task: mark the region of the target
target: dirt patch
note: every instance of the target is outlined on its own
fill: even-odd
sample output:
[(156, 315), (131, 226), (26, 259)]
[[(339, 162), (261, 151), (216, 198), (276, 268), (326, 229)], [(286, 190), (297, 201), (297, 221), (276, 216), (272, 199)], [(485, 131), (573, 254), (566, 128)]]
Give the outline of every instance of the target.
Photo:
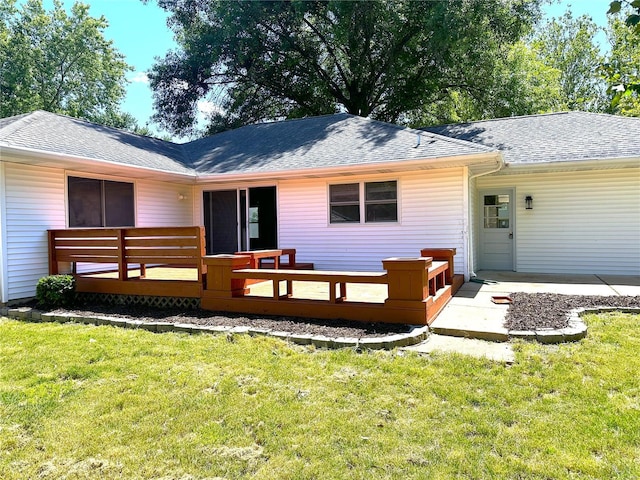
[(568, 327), (568, 314), (570, 310), (578, 308), (599, 307), (640, 307), (640, 296), (584, 296), (576, 295), (511, 293), (510, 297), (514, 300), (508, 309), (505, 320), (505, 327), (510, 330), (533, 330), (547, 328), (558, 329)]

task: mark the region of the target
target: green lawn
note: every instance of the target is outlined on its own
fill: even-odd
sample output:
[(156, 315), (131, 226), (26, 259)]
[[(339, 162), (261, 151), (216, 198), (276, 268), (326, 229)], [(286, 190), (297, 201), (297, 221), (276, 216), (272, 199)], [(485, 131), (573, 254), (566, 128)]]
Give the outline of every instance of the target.
[(265, 337), (163, 334), (96, 326), (25, 323), (0, 319), (0, 479), (152, 478), (188, 480), (222, 478), (282, 479), (487, 478), (640, 478), (640, 317), (627, 314), (588, 315), (589, 337), (578, 343), (547, 346), (530, 343), (516, 343), (517, 363), (511, 366), (454, 355), (419, 356), (394, 352), (313, 351)]

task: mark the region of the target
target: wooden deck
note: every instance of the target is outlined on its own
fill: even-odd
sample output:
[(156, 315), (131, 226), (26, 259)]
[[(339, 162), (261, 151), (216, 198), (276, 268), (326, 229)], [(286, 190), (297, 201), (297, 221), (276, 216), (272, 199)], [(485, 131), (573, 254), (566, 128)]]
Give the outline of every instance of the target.
[[(199, 298), (202, 308), (217, 311), (323, 318), (340, 318), (359, 321), (422, 324), (430, 324), (463, 282), (462, 276), (452, 274), (455, 249), (424, 249), (420, 258), (390, 258), (383, 261), (383, 272), (320, 271), (299, 269), (313, 265), (296, 263), (295, 249), (280, 249), (208, 256), (204, 254), (204, 227), (187, 227), (49, 230), (49, 262), (51, 274), (70, 272), (75, 275), (77, 291), (89, 293), (186, 298)], [(287, 262), (281, 262), (281, 256), (288, 256)], [(263, 259), (271, 262), (262, 266)]]

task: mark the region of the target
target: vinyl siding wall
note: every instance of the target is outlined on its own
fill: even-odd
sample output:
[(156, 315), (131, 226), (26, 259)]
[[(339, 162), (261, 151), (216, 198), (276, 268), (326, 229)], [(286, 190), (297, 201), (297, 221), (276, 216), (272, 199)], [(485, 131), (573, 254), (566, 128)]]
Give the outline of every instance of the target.
[[(382, 271), (381, 259), (397, 256), (417, 257), (424, 247), (458, 248), (455, 263), (456, 273), (465, 273), (466, 261), (463, 218), (465, 214), (464, 197), (464, 168), (454, 168), (410, 173), (361, 176), (344, 176), (322, 179), (281, 180), (277, 182), (230, 184), (221, 185), (211, 184), (198, 186), (195, 196), (199, 199), (194, 217), (202, 224), (202, 191), (223, 190), (276, 185), (278, 208), (278, 245), (282, 248), (297, 248), (297, 261), (314, 263), (317, 269), (343, 269), (373, 271)], [(336, 183), (350, 183), (395, 180), (398, 184), (398, 223), (329, 224), (328, 185)]]
[[(463, 169), (459, 168), (398, 175), (394, 174), (359, 177), (342, 177), (319, 180), (280, 181), (278, 190), (280, 222), (279, 244), (284, 247), (293, 247), (297, 249), (300, 260), (314, 262), (318, 269), (382, 270), (381, 260), (390, 257), (417, 257), (422, 247), (456, 247), (457, 251), (455, 267), (456, 273), (464, 273), (466, 269), (465, 260), (464, 219), (465, 211), (463, 190), (464, 186)], [(328, 185), (334, 183), (346, 183), (362, 181), (398, 180), (398, 223), (329, 224)]]
[[(640, 168), (618, 169), (493, 176), (477, 178), (476, 197), (480, 190), (495, 188), (515, 188), (516, 222), (515, 239), (516, 270), (522, 272), (563, 273), (593, 273), (631, 275), (640, 275)], [(527, 194), (533, 196), (533, 210), (525, 210), (524, 199)]]
[[(48, 260), (47, 229), (66, 229), (65, 172), (61, 169), (56, 169), (10, 163), (5, 163), (5, 189), (6, 239), (7, 300), (35, 296), (35, 286), (39, 278), (48, 274)], [(192, 224), (192, 193), (190, 187), (150, 181), (108, 177), (115, 180), (135, 182), (137, 226), (183, 226)], [(178, 193), (183, 193), (188, 196), (187, 200), (178, 201)], [(89, 176), (74, 171), (72, 175)]]

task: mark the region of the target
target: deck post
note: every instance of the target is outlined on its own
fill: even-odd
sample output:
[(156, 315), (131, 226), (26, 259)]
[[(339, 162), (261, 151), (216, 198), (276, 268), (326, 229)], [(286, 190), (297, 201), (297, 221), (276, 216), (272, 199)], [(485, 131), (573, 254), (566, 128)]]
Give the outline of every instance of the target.
[(427, 310), (429, 295), (428, 269), (432, 264), (432, 257), (422, 257), (420, 258), (389, 258), (382, 261), (384, 267), (387, 272), (388, 284), (388, 297), (384, 305), (392, 310), (400, 310), (411, 317), (418, 324), (427, 324)]
[(120, 281), (126, 281), (128, 278), (128, 265), (126, 259), (125, 230), (121, 228), (116, 231), (117, 238), (118, 272), (118, 276)]
[(251, 267), (251, 257), (246, 255), (232, 255), (220, 254), (222, 255), (203, 256), (203, 262), (207, 269), (206, 278), (206, 287), (204, 291), (204, 296), (214, 298), (228, 298), (242, 296), (249, 292), (246, 288), (246, 280), (240, 279), (234, 279), (230, 277), (234, 270)]
[(206, 273), (207, 269), (203, 261), (203, 260), (206, 255), (205, 232), (205, 229), (202, 225), (196, 228), (197, 232), (197, 247), (198, 253), (200, 260), (197, 266), (198, 272), (198, 280), (203, 286), (206, 285)]
[(50, 275), (58, 275), (58, 262), (56, 256), (55, 242), (55, 238), (56, 230), (48, 230), (48, 234), (49, 272)]

